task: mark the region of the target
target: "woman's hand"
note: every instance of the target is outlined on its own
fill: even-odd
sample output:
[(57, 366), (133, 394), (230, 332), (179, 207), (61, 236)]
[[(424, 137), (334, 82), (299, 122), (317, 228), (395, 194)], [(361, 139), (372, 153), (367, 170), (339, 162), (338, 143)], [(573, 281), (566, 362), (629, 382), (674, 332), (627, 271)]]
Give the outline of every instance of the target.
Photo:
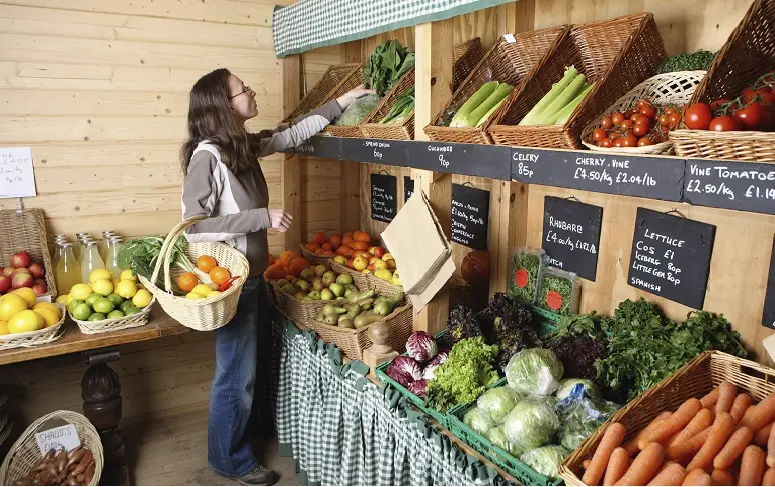
[(280, 232), (284, 232), (288, 229), (290, 225), (292, 220), (292, 215), (288, 214), (281, 209), (270, 209), (268, 210), (271, 226), (271, 227), (280, 231)]
[(357, 87), (342, 95), (337, 99), (338, 104), (342, 110), (346, 109), (354, 100), (368, 94), (374, 94), (376, 90), (370, 89), (366, 89), (364, 84), (362, 84)]

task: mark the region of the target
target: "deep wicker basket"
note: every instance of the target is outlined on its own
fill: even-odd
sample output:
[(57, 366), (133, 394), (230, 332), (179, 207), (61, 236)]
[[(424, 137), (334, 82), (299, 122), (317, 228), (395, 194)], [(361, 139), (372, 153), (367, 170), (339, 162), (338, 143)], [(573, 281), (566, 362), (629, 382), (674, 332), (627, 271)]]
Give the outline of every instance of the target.
[(309, 112), (342, 95), (360, 84), (361, 78), (355, 75), (362, 69), (362, 64), (357, 63), (330, 66), (312, 89), (307, 93), (282, 122), (287, 123), (292, 121), (296, 118)]
[[(695, 91), (690, 103), (709, 103), (720, 98), (735, 98), (746, 87), (771, 70), (775, 64), (775, 30), (772, 25), (775, 20), (775, 0), (755, 0), (741, 22), (733, 31), (713, 61), (707, 75)], [(733, 159), (745, 161), (766, 162), (775, 162), (775, 132), (739, 131), (719, 132), (703, 130), (690, 130), (683, 127), (679, 130), (672, 131), (669, 138), (674, 142), (676, 155), (687, 158)]]
[(762, 400), (775, 390), (775, 370), (725, 353), (715, 351), (702, 353), (659, 384), (651, 388), (619, 410), (562, 463), (558, 471), (567, 484), (577, 486), (586, 485), (581, 480), (583, 473), (583, 461), (592, 457), (599, 444), (608, 425), (614, 422), (618, 422), (624, 425), (627, 433), (625, 438), (626, 442), (651, 422), (656, 416), (665, 411), (676, 411), (684, 401), (690, 398), (700, 398), (724, 381), (730, 382), (737, 387), (739, 392), (746, 392), (756, 401)]
[(319, 255), (309, 251), (303, 244), (299, 244), (300, 250), (301, 255), (306, 259), (313, 264), (318, 265), (322, 264), (325, 265), (329, 265), (331, 258), (325, 256)]
[(37, 262), (43, 266), (45, 271), (44, 278), (48, 291), (45, 296), (57, 297), (57, 290), (55, 278), (55, 274), (48, 248), (43, 210), (36, 208), (24, 209), (19, 212), (15, 210), (0, 210), (0, 265), (4, 266), (9, 264), (11, 256), (17, 252), (25, 250), (29, 252), (33, 262)]
[[(208, 255), (214, 257), (220, 266), (228, 269), (232, 276), (238, 277), (227, 290), (218, 296), (195, 300), (172, 294), (172, 278), (183, 272), (176, 267), (175, 270), (170, 269), (170, 259), (174, 244), (187, 228), (199, 221), (204, 220), (205, 216), (196, 216), (184, 220), (174, 227), (166, 237), (158, 258), (150, 281), (141, 275), (139, 277), (140, 281), (153, 295), (167, 314), (184, 326), (200, 331), (211, 331), (227, 324), (235, 316), (241, 291), (249, 273), (249, 263), (241, 252), (231, 246), (216, 242), (189, 243), (186, 250), (187, 256), (192, 263), (196, 262), (199, 256)], [(164, 289), (157, 287), (156, 282), (163, 266)]]
[(482, 45), (480, 37), (476, 37), (453, 47), (453, 80), (452, 91), (454, 92), (477, 65), (487, 52)]
[[(663, 41), (652, 14), (644, 13), (574, 26), (555, 49), (554, 54), (547, 59), (526, 82), (521, 94), (513, 94), (494, 115), (488, 133), (495, 144), (517, 146), (582, 149), (581, 133), (588, 124), (599, 116), (620, 97), (643, 80), (654, 74), (655, 69), (667, 56)], [(586, 76), (588, 82), (597, 83), (575, 110), (564, 125), (517, 126), (521, 120), (564, 74), (565, 68), (572, 65)]]
[(47, 344), (57, 340), (63, 336), (66, 328), (67, 327), (63, 326), (67, 312), (63, 304), (57, 302), (56, 306), (60, 309), (60, 320), (54, 325), (38, 330), (29, 332), (13, 334), (0, 335), (0, 351), (18, 348), (28, 348)]
[(73, 317), (72, 313), (68, 313), (72, 321), (76, 322), (82, 334), (96, 334), (112, 332), (146, 325), (149, 320), (150, 311), (156, 301), (155, 296), (148, 305), (143, 308), (137, 313), (119, 318), (111, 318), (97, 321), (79, 320)]
[[(562, 26), (515, 34), (516, 42), (509, 42), (502, 36), (486, 54), (454, 93), (451, 99), (441, 110), (432, 124), (423, 128), (424, 132), (434, 141), (465, 143), (492, 144), (492, 140), (487, 133), (487, 129), (497, 113), (508, 104), (512, 97), (521, 92), (526, 81), (530, 79), (536, 71), (554, 51), (562, 39), (567, 35), (568, 26)], [(472, 127), (456, 128), (443, 125), (455, 111), (480, 88), (483, 83), (492, 80), (509, 83), (515, 88), (502, 104), (501, 109), (496, 110), (481, 127)]]
[(274, 281), (269, 281), (274, 302), (276, 308), (284, 315), (299, 326), (308, 327), (308, 324), (314, 320), (318, 312), (327, 304), (341, 304), (346, 301), (341, 298), (334, 300), (325, 301), (317, 300), (303, 300), (285, 291)]
[(599, 121), (602, 115), (617, 111), (623, 112), (635, 106), (639, 99), (649, 100), (653, 105), (675, 105), (680, 112), (681, 107), (687, 103), (707, 72), (703, 71), (679, 71), (654, 76), (641, 83), (618, 100), (596, 119), (587, 126), (582, 133), (582, 143), (591, 150), (603, 152), (645, 154), (666, 154), (672, 152), (673, 144), (670, 140), (649, 146), (616, 148), (606, 148), (595, 145), (591, 137), (592, 132), (600, 126)]
[(415, 69), (413, 68), (406, 72), (381, 100), (376, 107), (360, 126), (363, 136), (371, 138), (395, 140), (412, 140), (414, 137), (414, 109), (411, 110), (409, 114), (401, 124), (393, 124), (377, 123), (387, 115), (395, 103), (397, 99), (415, 84)]
[(86, 448), (91, 451), (95, 462), (95, 471), (88, 485), (95, 486), (99, 484), (104, 463), (104, 455), (101, 440), (97, 431), (85, 416), (72, 411), (58, 410), (45, 415), (33, 422), (22, 434), (12, 446), (0, 467), (0, 485), (11, 485), (28, 474), (29, 470), (37, 464), (41, 458), (40, 451), (35, 438), (35, 434), (40, 427), (49, 420), (58, 419), (75, 425), (82, 447)]

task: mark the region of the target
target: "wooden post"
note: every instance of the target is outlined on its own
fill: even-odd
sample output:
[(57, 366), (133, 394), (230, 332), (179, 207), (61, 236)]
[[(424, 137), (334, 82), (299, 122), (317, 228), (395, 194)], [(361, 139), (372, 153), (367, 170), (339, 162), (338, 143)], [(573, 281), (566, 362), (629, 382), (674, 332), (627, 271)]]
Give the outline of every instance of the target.
[[(451, 20), (422, 24), (415, 27), (415, 50), (416, 54), (415, 73), (415, 140), (429, 140), (423, 131), (424, 127), (430, 124), (451, 95), (452, 79), (452, 68), (453, 24)], [(451, 230), (451, 190), (452, 179), (450, 174), (438, 173), (432, 171), (414, 170), (415, 188), (421, 188), (428, 197), (441, 226), (449, 239)], [(415, 318), (415, 329), (425, 331), (434, 335), (446, 326), (449, 312), (449, 298), (447, 289), (442, 289), (437, 295)]]
[[(300, 201), (301, 183), (300, 156), (286, 154), (282, 162), (282, 193), (283, 209), (293, 217), (292, 224), (283, 235), (283, 249), (297, 249), (301, 241), (301, 206)], [(293, 55), (281, 59), (281, 76), (283, 95), (283, 115), (288, 114), (300, 102), (302, 95), (302, 86), (301, 55)]]
[[(361, 170), (365, 170), (366, 164), (362, 164), (358, 162), (350, 162), (342, 161), (340, 164), (340, 174), (341, 178), (340, 193), (340, 229), (341, 233), (355, 230), (361, 228), (360, 220), (361, 214), (360, 209), (361, 205), (360, 198), (360, 178)], [(344, 63), (357, 63), (362, 62), (361, 41), (353, 41), (342, 44), (342, 58)]]

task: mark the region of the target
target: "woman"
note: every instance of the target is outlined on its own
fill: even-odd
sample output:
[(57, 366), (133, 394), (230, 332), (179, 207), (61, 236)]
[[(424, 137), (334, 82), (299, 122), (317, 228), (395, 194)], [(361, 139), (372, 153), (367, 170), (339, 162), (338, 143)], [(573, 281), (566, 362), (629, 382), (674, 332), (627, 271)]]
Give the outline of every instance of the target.
[(264, 424), (271, 418), (267, 402), (271, 351), (271, 334), (268, 312), (269, 305), (262, 275), (268, 264), (267, 229), (273, 228), (283, 232), (291, 225), (292, 216), (279, 209), (269, 209), (268, 189), (258, 158), (297, 146), (329, 124), (355, 99), (373, 91), (360, 87), (295, 120), (292, 127), (284, 126), (254, 134), (248, 132), (243, 124), (258, 114), (254, 92), (227, 69), (219, 69), (202, 77), (191, 89), (188, 117), (188, 137), (181, 150), (181, 163), (185, 177), (182, 192), (183, 218), (200, 215), (210, 217), (188, 228), (185, 236), (189, 242), (214, 241), (227, 242), (245, 254), (250, 266), (250, 273), (240, 296), (237, 313), (231, 322), (215, 331), (216, 365), (210, 396), (208, 439), (208, 463), (215, 472), (245, 485), (270, 485), (277, 481), (277, 475), (259, 463), (251, 449), (250, 432), (257, 412)]

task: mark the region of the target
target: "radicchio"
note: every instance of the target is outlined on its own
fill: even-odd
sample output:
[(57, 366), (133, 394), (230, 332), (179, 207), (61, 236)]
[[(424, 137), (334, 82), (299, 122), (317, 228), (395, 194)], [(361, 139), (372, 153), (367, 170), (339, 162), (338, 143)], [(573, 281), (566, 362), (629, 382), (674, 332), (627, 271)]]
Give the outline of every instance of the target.
[(448, 357), (448, 350), (440, 350), (437, 354), (426, 366), (423, 371), (422, 379), (429, 381), (435, 378), (435, 374), (438, 367), (446, 361)]
[(408, 337), (406, 344), (406, 350), (408, 355), (420, 363), (424, 363), (435, 357), (437, 353), (437, 345), (433, 337), (427, 333), (422, 331), (415, 331)]
[(424, 398), (428, 381), (423, 379), (419, 380), (416, 380), (409, 385), (408, 390), (415, 395), (421, 398)]
[(422, 371), (419, 364), (412, 358), (408, 356), (396, 356), (386, 370), (387, 375), (400, 384), (405, 387), (409, 387), (412, 382), (422, 378)]

